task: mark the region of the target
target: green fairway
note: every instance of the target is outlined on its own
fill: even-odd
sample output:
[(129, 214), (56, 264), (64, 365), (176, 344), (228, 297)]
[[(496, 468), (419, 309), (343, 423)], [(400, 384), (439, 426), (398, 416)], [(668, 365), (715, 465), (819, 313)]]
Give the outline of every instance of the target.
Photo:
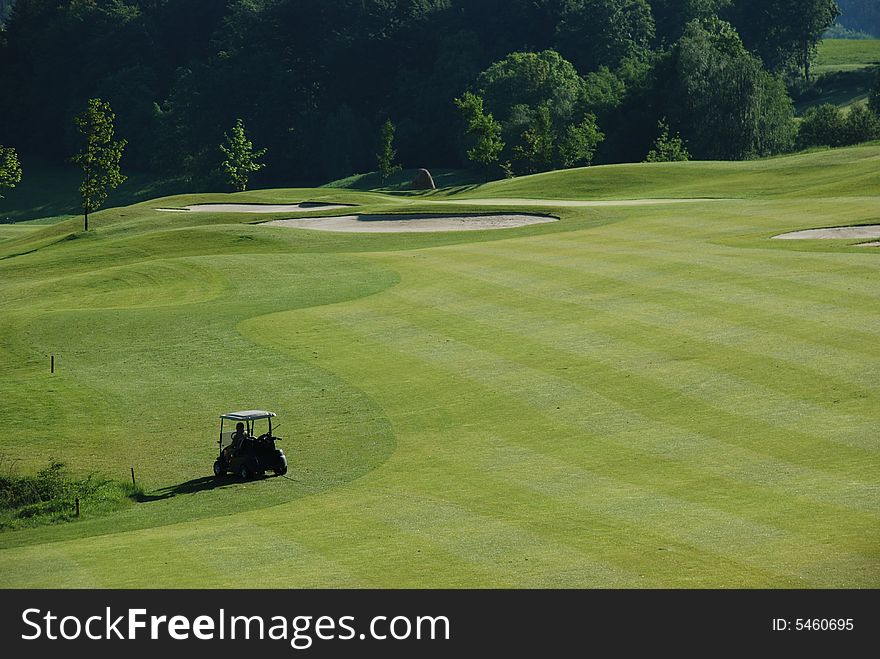
[[(109, 514), (84, 513), (80, 521), (0, 533), (0, 587), (879, 587), (880, 575), (879, 405), (880, 381), (880, 251), (843, 241), (773, 241), (774, 234), (816, 227), (880, 223), (880, 145), (740, 163), (698, 162), (579, 169), (425, 193), (380, 194), (328, 188), (180, 196), (97, 212), (86, 235), (76, 218), (47, 225), (0, 226), (1, 457), (21, 471), (35, 471), (55, 457), (77, 472), (126, 480), (132, 466), (147, 496)], [(415, 234), (340, 234), (256, 225), (294, 215), (163, 213), (154, 209), (210, 202), (294, 203), (302, 201), (357, 204), (364, 213), (542, 212), (561, 221), (510, 230)], [(290, 465), (289, 477), (240, 482), (211, 477), (220, 413), (255, 408), (274, 410)], [(245, 581), (228, 566), (246, 556), (256, 557)], [(646, 199), (644, 204), (578, 204)]]

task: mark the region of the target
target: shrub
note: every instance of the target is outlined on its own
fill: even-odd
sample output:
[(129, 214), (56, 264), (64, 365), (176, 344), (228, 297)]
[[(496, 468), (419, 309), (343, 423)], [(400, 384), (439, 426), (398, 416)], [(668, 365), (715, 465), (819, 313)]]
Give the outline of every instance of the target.
[(869, 98), (869, 107), (875, 114), (880, 115), (880, 68), (878, 68), (875, 77)]
[(865, 106), (854, 106), (846, 117), (835, 105), (826, 104), (808, 109), (800, 126), (798, 142), (801, 147), (825, 146), (835, 147), (851, 145), (873, 140), (880, 139), (880, 119), (873, 110)]
[(90, 514), (100, 514), (119, 508), (140, 495), (142, 491), (126, 483), (119, 483), (90, 475), (85, 480), (72, 477), (63, 462), (53, 459), (34, 475), (22, 475), (15, 473), (8, 463), (0, 460), (0, 529), (68, 521), (75, 518), (75, 501), (79, 499), (83, 510)]
[(865, 106), (859, 105), (852, 108), (844, 123), (844, 136), (846, 144), (855, 144), (880, 139), (880, 117), (872, 110)]
[(798, 143), (800, 147), (805, 148), (817, 146), (841, 146), (845, 141), (845, 125), (844, 120), (838, 108), (831, 104), (823, 104), (807, 110), (800, 125), (798, 136)]
[(669, 134), (669, 128), (665, 121), (661, 120), (658, 125), (660, 132), (653, 149), (647, 155), (645, 162), (665, 162), (686, 161), (690, 160), (690, 155), (678, 133), (671, 137)]

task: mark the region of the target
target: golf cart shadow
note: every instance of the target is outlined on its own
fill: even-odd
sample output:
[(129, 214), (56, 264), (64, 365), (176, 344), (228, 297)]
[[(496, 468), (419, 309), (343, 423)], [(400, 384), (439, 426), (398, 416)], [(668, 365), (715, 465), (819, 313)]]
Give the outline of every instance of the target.
[(217, 477), (212, 476), (194, 479), (180, 484), (159, 489), (151, 493), (146, 493), (138, 496), (137, 500), (140, 504), (169, 499), (179, 495), (190, 495), (223, 488), (233, 486), (242, 482), (239, 478), (233, 477)]

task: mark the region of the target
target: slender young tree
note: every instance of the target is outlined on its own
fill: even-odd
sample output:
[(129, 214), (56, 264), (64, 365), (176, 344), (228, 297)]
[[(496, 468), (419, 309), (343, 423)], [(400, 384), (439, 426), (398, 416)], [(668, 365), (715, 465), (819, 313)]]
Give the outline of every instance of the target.
[(266, 148), (255, 150), (253, 144), (247, 137), (242, 119), (238, 118), (230, 133), (225, 133), (225, 144), (220, 144), (220, 149), (226, 157), (221, 166), (227, 178), (227, 182), (238, 192), (246, 191), (250, 175), (262, 169), (266, 166), (258, 160), (268, 152)]
[(380, 150), (377, 157), (378, 171), (383, 184), (396, 172), (401, 170), (401, 166), (395, 162), (397, 153), (393, 146), (396, 129), (392, 121), (389, 118), (383, 125), (380, 138)]
[[(0, 191), (3, 188), (14, 188), (20, 181), (22, 176), (22, 172), (17, 153), (14, 148), (4, 146), (0, 145)], [(0, 194), (0, 200), (4, 196)]]
[(660, 133), (653, 147), (647, 155), (645, 162), (667, 162), (686, 161), (690, 160), (690, 155), (678, 133), (670, 137), (670, 130), (668, 125), (665, 120), (661, 120), (658, 124)]
[(81, 166), (84, 174), (80, 189), (84, 214), (84, 231), (88, 231), (88, 218), (90, 213), (98, 210), (105, 202), (109, 192), (125, 181), (127, 177), (121, 173), (120, 162), (127, 140), (114, 141), (114, 125), (115, 115), (108, 103), (99, 99), (89, 99), (87, 109), (73, 119), (85, 141), (82, 150), (71, 159)]

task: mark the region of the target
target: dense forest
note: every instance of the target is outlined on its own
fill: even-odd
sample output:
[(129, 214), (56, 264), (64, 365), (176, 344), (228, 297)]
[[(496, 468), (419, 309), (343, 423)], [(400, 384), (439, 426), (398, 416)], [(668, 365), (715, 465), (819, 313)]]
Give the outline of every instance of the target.
[(837, 0), (842, 14), (837, 21), (845, 27), (852, 30), (869, 34), (880, 39), (880, 0)]
[(0, 23), (4, 22), (8, 16), (16, 0), (0, 0)]
[[(383, 125), (393, 121), (397, 158), (408, 167), (462, 167), (481, 135), (467, 126), (496, 125), (497, 165), (517, 174), (582, 164), (644, 160), (661, 133), (681, 139), (694, 158), (743, 159), (787, 151), (797, 143), (792, 104), (785, 83), (808, 75), (817, 42), (840, 13), (833, 0), (376, 0), (16, 0), (0, 36), (0, 144), (60, 163), (76, 150), (73, 117), (95, 96), (111, 103), (120, 135), (127, 140), (126, 168), (206, 182), (217, 176), (222, 136), (241, 118), (255, 146), (268, 148), (260, 184), (313, 184), (374, 169)], [(877, 3), (852, 0), (840, 4), (862, 7), (868, 21)]]

